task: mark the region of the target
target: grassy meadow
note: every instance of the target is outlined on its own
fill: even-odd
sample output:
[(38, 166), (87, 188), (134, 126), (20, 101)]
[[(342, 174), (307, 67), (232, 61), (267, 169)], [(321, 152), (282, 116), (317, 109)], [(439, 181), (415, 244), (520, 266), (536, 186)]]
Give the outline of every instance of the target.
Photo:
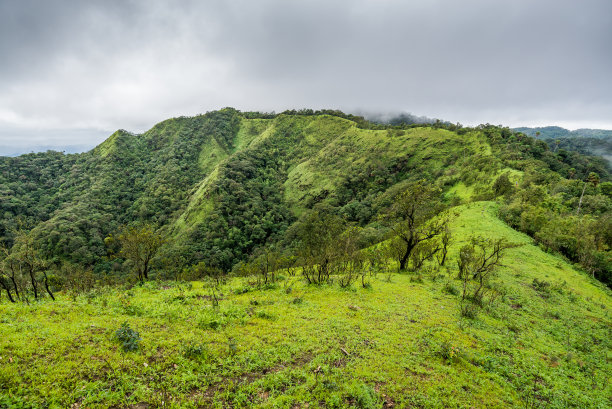
[[(315, 407), (338, 408), (608, 408), (612, 403), (611, 297), (608, 289), (559, 258), (541, 251), (528, 236), (510, 229), (496, 217), (496, 203), (480, 202), (453, 208), (452, 226), (454, 238), (447, 267), (437, 270), (430, 266), (419, 274), (384, 272), (369, 276), (365, 289), (359, 281), (346, 290), (335, 284), (308, 287), (300, 276), (280, 272), (276, 283), (256, 287), (251, 277), (235, 277), (222, 282), (148, 282), (141, 286), (98, 289), (86, 294), (59, 293), (56, 302), (45, 300), (30, 305), (0, 303), (0, 407), (5, 408), (300, 408)], [(472, 233), (494, 238), (502, 237), (523, 245), (509, 250), (495, 280), (505, 291), (470, 320), (460, 314), (460, 281), (455, 279), (457, 251)]]

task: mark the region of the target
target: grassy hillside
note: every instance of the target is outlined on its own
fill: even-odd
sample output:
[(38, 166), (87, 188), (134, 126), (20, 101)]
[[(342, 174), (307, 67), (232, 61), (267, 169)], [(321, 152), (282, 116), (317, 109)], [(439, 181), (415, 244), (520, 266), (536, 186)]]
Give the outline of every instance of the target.
[[(306, 211), (322, 207), (352, 223), (370, 229), (374, 241), (382, 239), (386, 231), (379, 225), (380, 216), (408, 182), (423, 179), (443, 190), (447, 204), (465, 203), (475, 199), (492, 199), (492, 185), (501, 174), (508, 174), (519, 193), (537, 183), (551, 195), (565, 189), (563, 178), (584, 180), (592, 170), (599, 174), (602, 182), (609, 180), (609, 172), (594, 160), (577, 154), (552, 153), (545, 144), (505, 128), (486, 126), (463, 128), (448, 124), (390, 126), (370, 123), (360, 118), (334, 111), (290, 111), (280, 114), (244, 113), (228, 108), (202, 115), (165, 120), (139, 136), (120, 129), (93, 151), (77, 155), (50, 153), (0, 159), (0, 237), (10, 248), (17, 227), (30, 231), (42, 256), (56, 266), (69, 262), (103, 275), (122, 276), (128, 269), (121, 260), (109, 260), (104, 240), (129, 224), (150, 223), (167, 239), (157, 261), (167, 270), (156, 269), (168, 277), (167, 267), (172, 264), (175, 273), (200, 262), (227, 272), (265, 246), (287, 244), (286, 232)], [(598, 217), (612, 209), (611, 189), (588, 189), (584, 209)], [(572, 212), (577, 208), (581, 188), (574, 185), (555, 211)], [(566, 255), (578, 261), (575, 250)]]
[[(233, 278), (216, 288), (212, 281), (185, 283), (150, 282), (134, 288), (101, 288), (82, 295), (59, 294), (57, 302), (43, 301), (32, 304), (0, 305), (0, 406), (25, 408), (188, 407), (304, 407), (527, 408), (609, 408), (612, 391), (608, 374), (612, 373), (610, 291), (556, 256), (543, 252), (525, 235), (512, 230), (496, 217), (497, 205), (492, 202), (478, 202), (453, 208), (456, 215), (452, 222), (455, 241), (451, 248), (449, 270), (408, 274), (384, 273), (369, 278), (370, 288), (341, 289), (336, 285), (306, 286), (301, 278), (286, 275), (276, 283), (256, 289), (248, 283), (248, 278)], [(495, 280), (505, 288), (505, 295), (481, 311), (475, 320), (460, 316), (455, 264), (458, 250), (471, 234), (505, 238), (522, 246), (509, 250)], [(115, 335), (124, 321), (141, 336), (140, 349), (125, 353)]]

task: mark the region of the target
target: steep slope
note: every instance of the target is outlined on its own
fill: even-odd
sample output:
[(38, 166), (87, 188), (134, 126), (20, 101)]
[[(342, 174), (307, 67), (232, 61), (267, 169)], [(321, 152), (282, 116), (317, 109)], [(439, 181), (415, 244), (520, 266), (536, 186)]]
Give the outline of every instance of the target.
[[(138, 407), (164, 405), (179, 407), (337, 407), (502, 408), (515, 407), (604, 408), (610, 405), (611, 298), (609, 291), (565, 262), (533, 245), (530, 238), (509, 228), (495, 216), (497, 205), (490, 201), (455, 207), (452, 228), (455, 233), (447, 272), (412, 275), (390, 273), (368, 278), (372, 288), (341, 289), (336, 286), (307, 286), (297, 277), (288, 277), (264, 289), (252, 289), (244, 279), (235, 279), (217, 289), (223, 294), (218, 308), (211, 308), (211, 288), (205, 284), (151, 283), (128, 290), (105, 290), (73, 298), (61, 296), (57, 303), (43, 301), (35, 306), (0, 304), (0, 357), (0, 405), (22, 407)], [(509, 251), (495, 281), (506, 293), (480, 312), (477, 319), (463, 319), (459, 312), (460, 296), (450, 294), (448, 288), (459, 287), (454, 268), (457, 252), (473, 233), (523, 244)], [(140, 333), (142, 345), (138, 352), (122, 352), (113, 334), (125, 322)]]
[[(469, 173), (469, 184), (478, 189), (489, 189), (493, 179), (503, 168), (500, 159), (493, 155), (488, 139), (480, 132), (459, 134), (447, 130), (424, 127), (409, 129), (362, 129), (356, 123), (343, 118), (327, 115), (304, 116), (294, 115), (280, 115), (271, 120), (257, 120), (262, 131), (252, 139), (249, 145), (229, 156), (202, 182), (192, 196), (186, 208), (172, 228), (174, 252), (195, 255), (191, 263), (202, 260), (226, 270), (257, 248), (279, 240), (288, 226), (306, 210), (318, 206), (326, 206), (353, 222), (366, 226), (374, 220), (379, 211), (389, 205), (393, 197), (407, 181), (423, 178), (447, 188)], [(250, 119), (244, 119), (239, 134), (255, 133)]]
[[(318, 207), (368, 229), (370, 243), (383, 239), (387, 229), (379, 223), (384, 211), (409, 180), (424, 179), (443, 190), (447, 205), (494, 198), (493, 183), (503, 175), (510, 175), (512, 191), (523, 196), (536, 185), (552, 197), (564, 192), (553, 210), (560, 212), (574, 212), (581, 195), (581, 182), (595, 169), (604, 183), (610, 175), (589, 157), (551, 152), (545, 143), (505, 128), (483, 125), (472, 129), (449, 124), (388, 126), (370, 123), (360, 118), (334, 111), (290, 111), (280, 114), (244, 113), (228, 108), (203, 115), (165, 120), (140, 136), (119, 130), (93, 151), (78, 155), (44, 154), (0, 159), (2, 206), (4, 213), (0, 227), (3, 236), (16, 225), (18, 217), (28, 216), (38, 245), (45, 257), (58, 263), (66, 260), (100, 272), (122, 271), (122, 264), (108, 260), (103, 239), (128, 224), (146, 222), (156, 225), (167, 241), (158, 258), (159, 272), (167, 275), (199, 262), (227, 271), (258, 249), (270, 245), (286, 247), (291, 244), (286, 232), (305, 212)], [(611, 192), (605, 183), (585, 190), (583, 211), (602, 218), (612, 207)], [(598, 274), (605, 277), (607, 261), (602, 259)], [(610, 245), (597, 243), (600, 254)], [(578, 261), (582, 256), (575, 251), (568, 255)]]
[[(136, 135), (123, 131), (118, 131), (102, 144), (90, 152), (80, 155), (71, 170), (70, 177), (65, 180), (58, 191), (69, 192), (50, 218), (34, 228), (34, 233), (39, 239), (43, 252), (49, 256), (69, 260), (86, 265), (98, 265), (106, 253), (103, 239), (121, 226), (139, 220), (149, 221), (162, 226), (175, 218), (174, 213), (186, 205), (189, 193), (210, 169), (230, 153), (241, 120), (232, 109), (190, 118), (178, 118), (162, 122), (143, 134)], [(217, 152), (202, 159), (202, 151)]]

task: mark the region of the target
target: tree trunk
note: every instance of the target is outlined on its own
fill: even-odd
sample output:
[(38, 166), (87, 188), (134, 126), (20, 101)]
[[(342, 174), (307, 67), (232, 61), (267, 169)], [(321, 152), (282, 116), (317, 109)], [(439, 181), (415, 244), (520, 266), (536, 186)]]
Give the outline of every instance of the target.
[(577, 211), (577, 215), (579, 215), (583, 198), (586, 188), (588, 184), (589, 183), (585, 182), (580, 198), (578, 207)]
[(15, 293), (17, 299), (20, 299), (20, 294), (18, 288), (18, 286), (16, 282), (14, 277), (12, 276), (10, 277), (13, 284), (14, 289)]
[(144, 263), (143, 273), (145, 281), (146, 280), (148, 280), (148, 274), (149, 264), (149, 260), (146, 260)]
[(38, 291), (36, 283), (34, 271), (30, 268), (29, 273), (31, 279), (31, 283), (33, 288), (35, 299), (39, 298), (38, 297)]
[(9, 287), (4, 280), (0, 280), (0, 284), (3, 286), (6, 291), (9, 299), (12, 303), (15, 303), (15, 301), (13, 298)]
[(409, 240), (411, 241), (405, 241), (406, 245), (406, 250), (404, 254), (400, 260), (400, 271), (404, 271), (406, 268), (407, 263), (411, 254), (413, 250), (416, 245), (413, 240)]
[(404, 271), (406, 267), (407, 262), (410, 254), (410, 251), (407, 250), (400, 260), (400, 264), (399, 269), (400, 271)]
[(55, 300), (55, 298), (48, 284), (48, 278), (46, 272), (43, 271), (44, 277), (44, 286), (47, 292), (52, 299), (54, 302)]
[(440, 266), (444, 266), (445, 264), (446, 259), (447, 255), (447, 251), (446, 246), (443, 250), (442, 259), (440, 263)]

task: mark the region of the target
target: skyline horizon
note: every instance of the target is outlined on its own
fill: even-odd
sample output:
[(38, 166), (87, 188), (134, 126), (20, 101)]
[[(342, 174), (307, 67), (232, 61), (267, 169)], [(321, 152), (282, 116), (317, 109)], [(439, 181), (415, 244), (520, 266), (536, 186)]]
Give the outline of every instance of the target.
[[(20, 128), (13, 129), (15, 137), (22, 141), (27, 141), (29, 137), (35, 137), (39, 131), (41, 137), (46, 138), (50, 135), (59, 139), (55, 142), (47, 140), (25, 144), (0, 144), (0, 156), (18, 156), (24, 154), (45, 152), (49, 150), (70, 154), (87, 152), (102, 143), (117, 131), (122, 130), (138, 135), (145, 133), (159, 123), (174, 118), (198, 116), (215, 110), (201, 112), (190, 115), (180, 115), (170, 116), (138, 129), (128, 129), (124, 127), (118, 127), (114, 129), (90, 128), (85, 127), (68, 129), (56, 128)], [(500, 125), (511, 129), (524, 128), (540, 128), (557, 127), (565, 129), (571, 132), (583, 129), (612, 131), (612, 123), (608, 127), (590, 126), (572, 126), (567, 123), (553, 124), (547, 123), (535, 124), (523, 123), (515, 125), (501, 123), (483, 122), (469, 124), (433, 116), (416, 114), (408, 111), (392, 111), (388, 112), (356, 110), (351, 111), (333, 108), (324, 108), (338, 110), (346, 113), (364, 117), (369, 120), (374, 116), (384, 116), (389, 118), (404, 114), (418, 118), (433, 120), (438, 119), (445, 122), (458, 123), (466, 127), (475, 127), (482, 124)], [(242, 112), (252, 111), (265, 113), (278, 114), (288, 110), (312, 109), (310, 108), (290, 108), (283, 110), (238, 110)], [(88, 142), (78, 142), (72, 140), (77, 135), (88, 138)], [(0, 140), (7, 137), (12, 131), (0, 130)], [(68, 139), (61, 140), (62, 135)]]

